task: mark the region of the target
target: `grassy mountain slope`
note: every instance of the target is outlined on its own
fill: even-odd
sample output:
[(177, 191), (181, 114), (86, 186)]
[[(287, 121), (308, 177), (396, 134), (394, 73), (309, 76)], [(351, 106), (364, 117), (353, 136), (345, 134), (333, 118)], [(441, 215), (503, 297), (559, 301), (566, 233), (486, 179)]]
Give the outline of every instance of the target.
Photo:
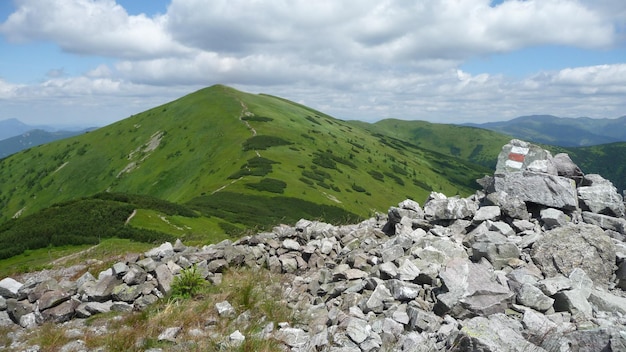
[[(239, 195), (270, 198), (283, 197), (299, 199), (314, 204), (339, 207), (353, 214), (367, 216), (374, 211), (384, 211), (389, 205), (409, 197), (422, 202), (432, 189), (448, 194), (470, 194), (475, 186), (473, 180), (491, 171), (467, 162), (420, 148), (412, 143), (360, 128), (298, 104), (277, 97), (248, 94), (218, 84), (89, 133), (37, 147), (18, 153), (0, 161), (0, 221), (19, 215), (31, 214), (52, 204), (107, 191), (148, 195), (179, 203), (220, 204), (218, 193), (229, 192), (229, 197), (237, 199)], [(251, 199), (242, 196), (238, 204), (241, 209), (246, 209), (245, 201)]]
[(449, 156), (456, 157), (494, 170), (498, 155), (503, 145), (507, 143), (512, 137), (484, 129), (457, 125), (431, 123), (424, 121), (409, 121), (393, 119), (385, 119), (372, 124), (355, 121), (351, 121), (351, 123), (376, 132), (383, 133), (414, 144), (422, 148), (434, 151)]

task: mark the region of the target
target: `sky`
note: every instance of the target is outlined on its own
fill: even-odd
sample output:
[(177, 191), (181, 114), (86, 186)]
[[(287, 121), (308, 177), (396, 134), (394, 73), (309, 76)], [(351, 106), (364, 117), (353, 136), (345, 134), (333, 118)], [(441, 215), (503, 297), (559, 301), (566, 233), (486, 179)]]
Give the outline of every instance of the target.
[(626, 0), (203, 0), (0, 0), (0, 120), (15, 118), (29, 124), (103, 126), (214, 84), (224, 84), (247, 92), (272, 94), (304, 104), (340, 119), (372, 122), (386, 118), (451, 123), (502, 121), (525, 115), (548, 114), (565, 117), (615, 118), (626, 115)]

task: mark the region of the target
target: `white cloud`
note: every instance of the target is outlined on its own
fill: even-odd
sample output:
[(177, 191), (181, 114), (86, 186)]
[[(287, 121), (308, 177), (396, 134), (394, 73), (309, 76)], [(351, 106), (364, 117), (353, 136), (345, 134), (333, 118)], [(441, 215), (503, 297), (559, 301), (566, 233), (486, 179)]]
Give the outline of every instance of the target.
[[(358, 118), (370, 121), (386, 117), (428, 119), (443, 122), (462, 122), (474, 119), (496, 120), (534, 113), (548, 113), (566, 116), (586, 115), (608, 117), (624, 114), (625, 65), (607, 65), (569, 68), (519, 79), (484, 73), (470, 74), (459, 69), (460, 64), (470, 58), (535, 46), (558, 45), (595, 49), (619, 45), (626, 18), (626, 3), (622, 0), (507, 0), (493, 8), (488, 0), (440, 0), (436, 1), (376, 0), (293, 0), (271, 1), (249, 0), (173, 0), (165, 14), (152, 17), (130, 15), (113, 0), (15, 0), (17, 10), (0, 27), (0, 33), (15, 42), (51, 41), (67, 52), (118, 59), (114, 63), (100, 65), (77, 77), (45, 77), (41, 83), (21, 87), (0, 80), (0, 96), (19, 99), (67, 99), (78, 105), (81, 98), (105, 112), (111, 104), (150, 108), (148, 103), (163, 102), (207, 85), (222, 83), (246, 90), (279, 95), (317, 108), (341, 118)], [(595, 107), (584, 101), (603, 104)]]
[(144, 15), (131, 16), (113, 0), (16, 0), (17, 11), (11, 15), (0, 27), (0, 32), (13, 41), (19, 42), (38, 41), (51, 41), (57, 44), (64, 50), (72, 53), (127, 58), (154, 57), (164, 55), (180, 55), (190, 51), (184, 46), (174, 41), (164, 29), (165, 18), (161, 16), (149, 18)]

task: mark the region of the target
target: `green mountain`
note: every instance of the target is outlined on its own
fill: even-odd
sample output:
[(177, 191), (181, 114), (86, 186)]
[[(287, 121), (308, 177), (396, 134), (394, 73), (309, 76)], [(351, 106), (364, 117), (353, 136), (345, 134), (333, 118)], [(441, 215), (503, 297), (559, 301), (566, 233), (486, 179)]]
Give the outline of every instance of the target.
[(533, 115), (520, 117), (507, 121), (478, 124), (467, 124), (470, 126), (482, 128), (514, 136), (520, 139), (536, 143), (567, 147), (580, 147), (626, 141), (626, 115), (616, 119), (593, 119), (585, 117), (575, 118), (564, 118), (548, 115)]
[(39, 129), (31, 130), (19, 135), (0, 140), (0, 158), (3, 158), (20, 151), (29, 148), (62, 139), (67, 138), (87, 132), (89, 130), (81, 131), (62, 131), (50, 132)]
[[(222, 219), (237, 226), (250, 224), (242, 214), (251, 214), (272, 208), (267, 205), (294, 201), (290, 209), (273, 208), (282, 211), (292, 211), (315, 208), (322, 218), (331, 206), (359, 216), (368, 216), (408, 197), (422, 202), (432, 189), (447, 194), (471, 194), (475, 186), (474, 179), (490, 173), (489, 169), (421, 147), (411, 142), (345, 122), (298, 104), (273, 96), (248, 94), (218, 84), (86, 134), (28, 149), (0, 161), (0, 220), (34, 213), (53, 204), (104, 192), (111, 192), (147, 195), (178, 203), (193, 205), (204, 215)], [(274, 214), (279, 219), (285, 214)]]

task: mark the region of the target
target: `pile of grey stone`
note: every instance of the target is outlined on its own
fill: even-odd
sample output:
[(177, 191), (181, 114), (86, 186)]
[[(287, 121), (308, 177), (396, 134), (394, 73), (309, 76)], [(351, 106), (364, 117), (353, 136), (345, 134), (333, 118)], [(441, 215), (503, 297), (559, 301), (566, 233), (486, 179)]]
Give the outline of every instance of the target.
[[(294, 226), (281, 225), (268, 232), (198, 248), (166, 243), (142, 255), (130, 255), (96, 278), (87, 273), (75, 281), (33, 280), (22, 284), (10, 278), (0, 281), (0, 325), (4, 320), (30, 329), (46, 321), (61, 322), (105, 312), (140, 310), (171, 292), (172, 279), (184, 269), (193, 266), (211, 283), (220, 283), (223, 270), (236, 266), (263, 268), (288, 277), (289, 287), (284, 287), (282, 300), (306, 319), (298, 326), (277, 322), (262, 335), (282, 342), (289, 351), (371, 351), (382, 350), (415, 351), (626, 351), (626, 225), (624, 199), (610, 182), (597, 175), (584, 175), (565, 153), (554, 156), (544, 149), (515, 139), (503, 147), (495, 174), (479, 180), (484, 189), (467, 198), (449, 197), (433, 192), (423, 206), (412, 200), (405, 200), (388, 212), (355, 225), (337, 226), (303, 219)], [(227, 301), (215, 305), (221, 316), (237, 315)], [(224, 339), (246, 339), (238, 330)]]

